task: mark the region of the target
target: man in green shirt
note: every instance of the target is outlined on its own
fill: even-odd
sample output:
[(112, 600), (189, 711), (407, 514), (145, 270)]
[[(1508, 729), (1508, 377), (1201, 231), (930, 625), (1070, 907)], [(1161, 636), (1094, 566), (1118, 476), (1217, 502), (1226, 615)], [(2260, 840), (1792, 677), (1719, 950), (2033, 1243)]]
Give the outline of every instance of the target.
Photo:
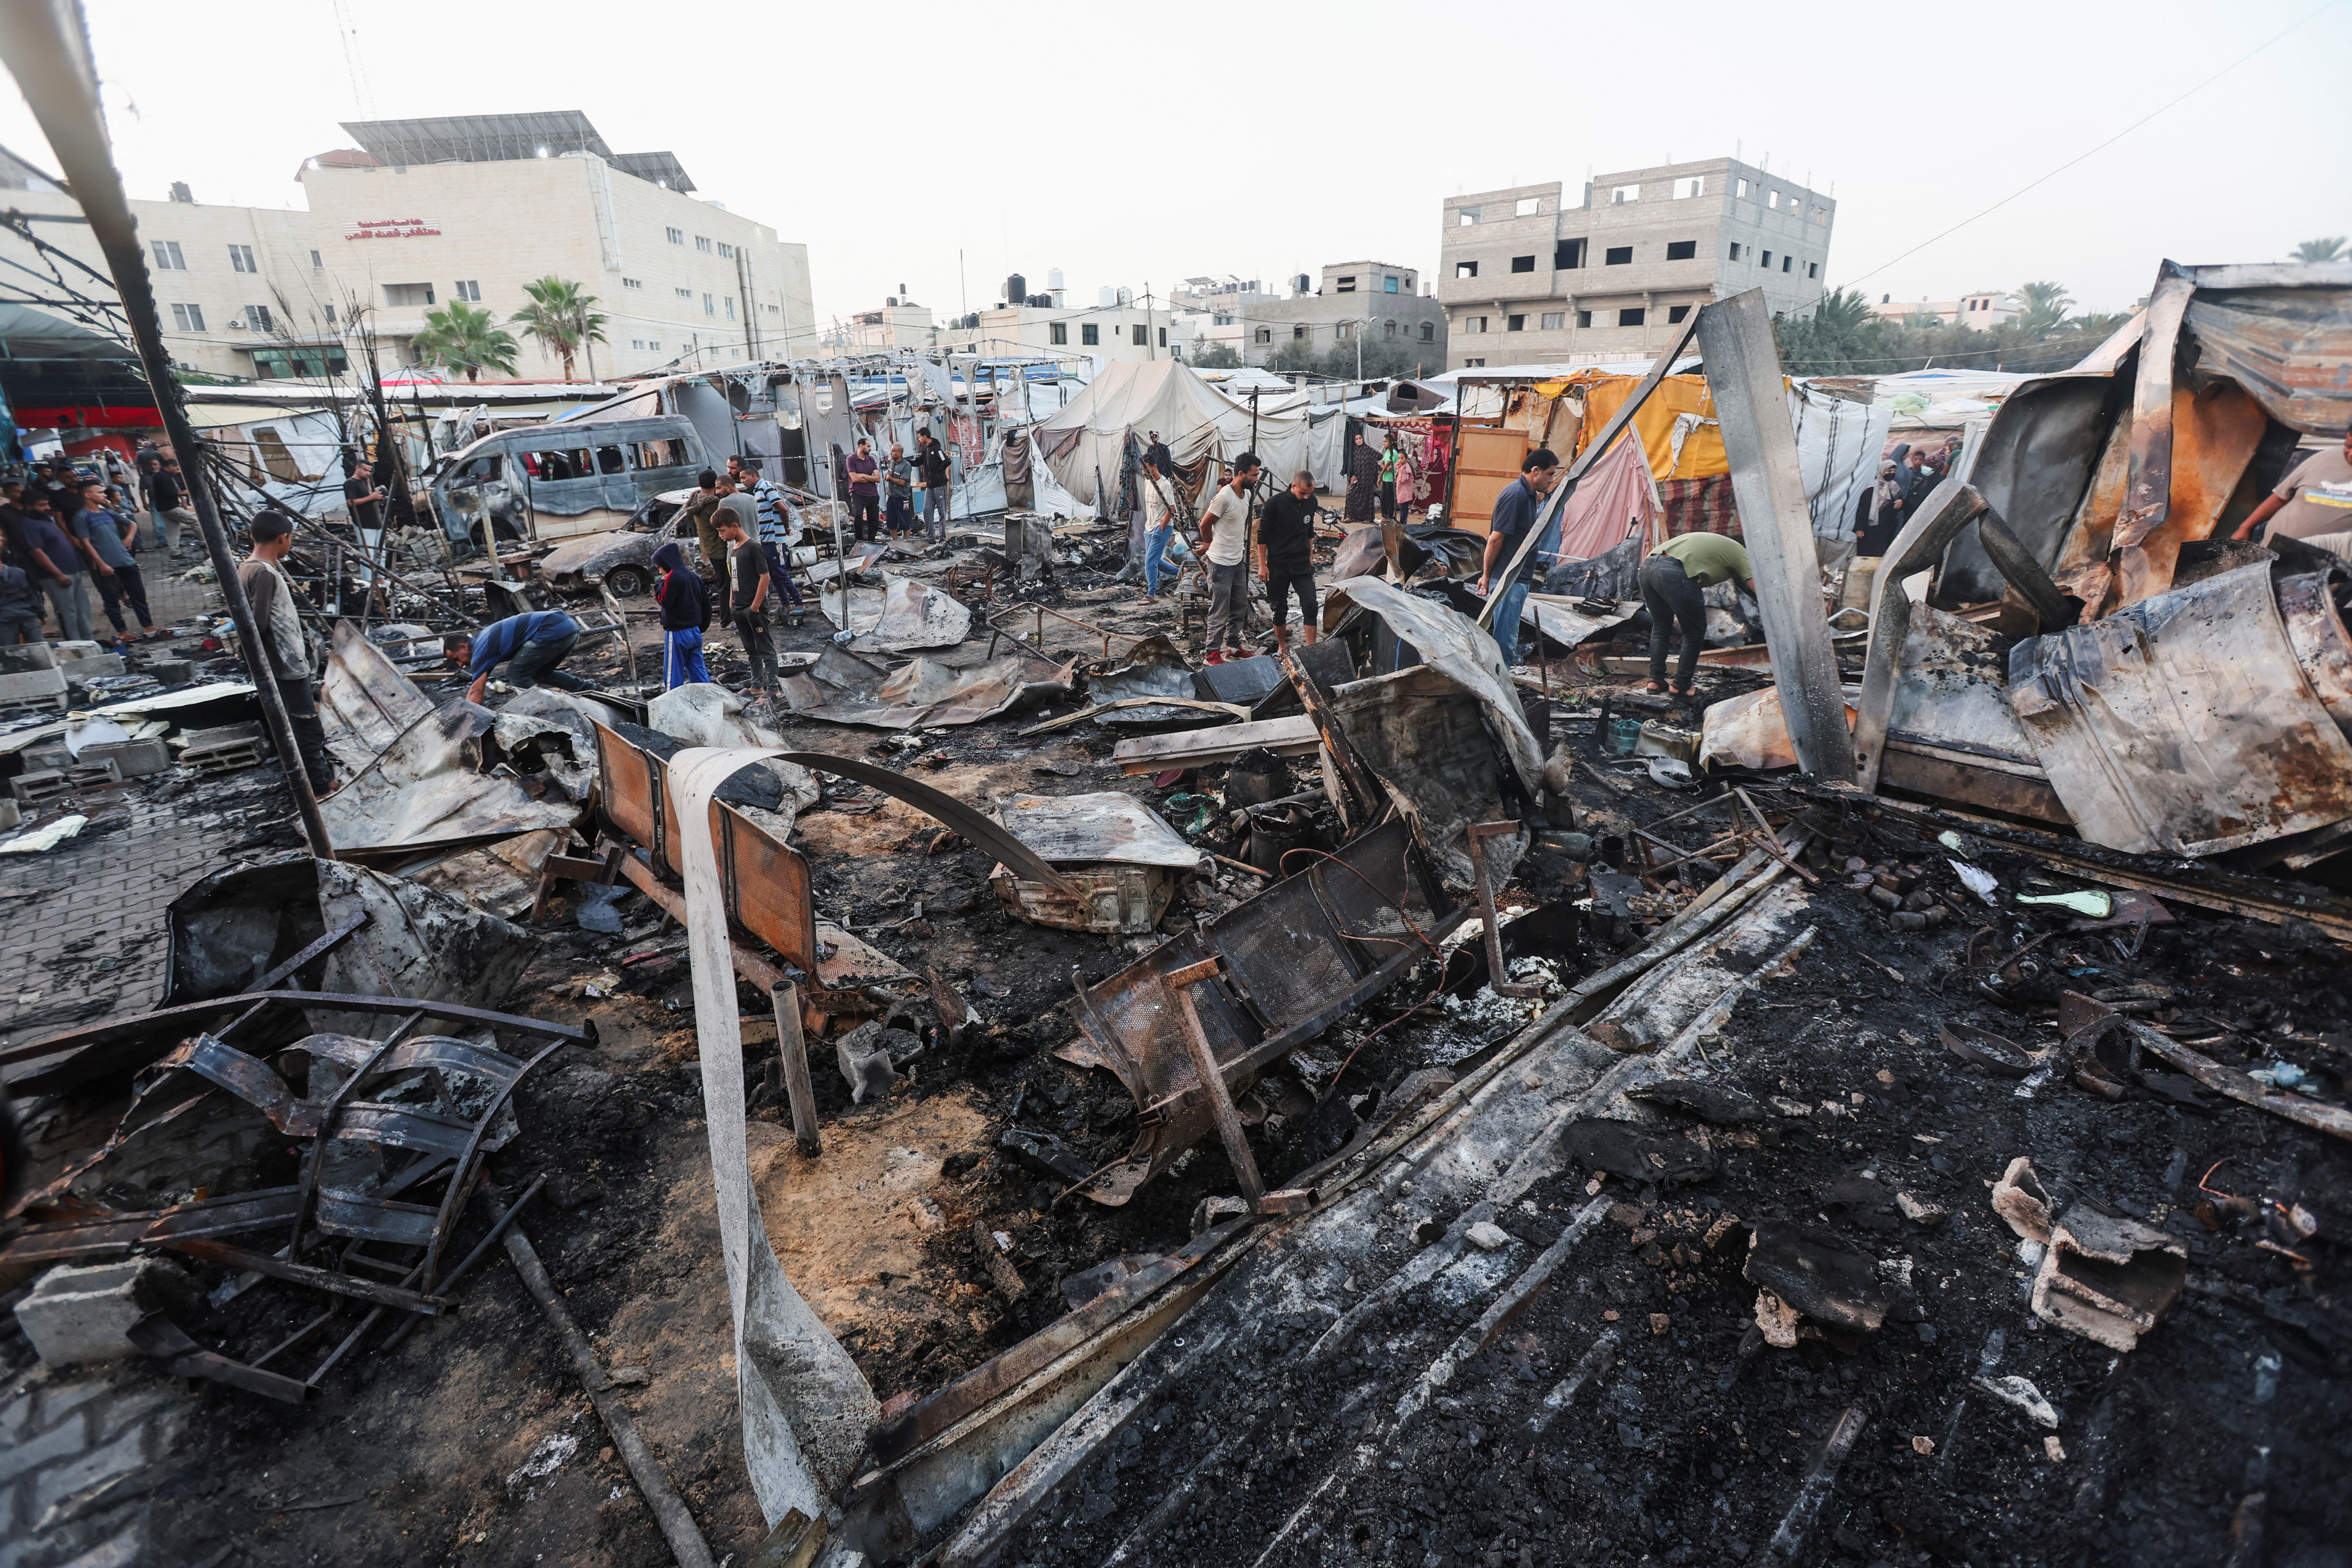
[[(1666, 659), (1670, 626), (1680, 626), (1682, 645), (1672, 693), (1685, 698), (1692, 694), (1699, 654), (1704, 646), (1706, 617), (1703, 590), (1719, 582), (1733, 581), (1753, 597), (1753, 569), (1743, 543), (1727, 535), (1698, 531), (1675, 536), (1656, 547), (1643, 563), (1639, 579), (1643, 598), (1651, 618), (1649, 690), (1661, 694), (1667, 693)], [(1742, 606), (1734, 609), (1751, 637), (1757, 635)]]

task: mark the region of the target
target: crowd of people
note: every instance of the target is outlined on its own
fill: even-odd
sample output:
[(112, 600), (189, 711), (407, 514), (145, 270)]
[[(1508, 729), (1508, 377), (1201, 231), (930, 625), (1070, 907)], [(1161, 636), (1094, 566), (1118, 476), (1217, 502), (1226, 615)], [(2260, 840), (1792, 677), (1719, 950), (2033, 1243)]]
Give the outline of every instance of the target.
[(652, 559), (656, 571), (656, 594), (665, 641), (664, 682), (667, 688), (709, 680), (702, 647), (712, 620), (735, 629), (751, 666), (751, 696), (767, 695), (778, 679), (777, 629), (800, 625), (807, 608), (793, 569), (792, 551), (803, 531), (781, 487), (765, 479), (758, 460), (730, 456), (724, 471), (702, 469), (697, 490), (675, 521), (674, 533), (692, 532), (702, 557), (703, 572), (689, 564), (683, 544), (675, 538), (657, 548)]
[[(151, 608), (142, 563), (168, 569), (173, 558), (194, 549), (180, 542), (180, 531), (194, 525), (176, 458), (150, 448), (136, 454), (136, 467), (110, 448), (81, 460), (39, 460), (0, 477), (0, 645), (43, 641), (99, 641), (123, 651), (135, 640), (165, 637)], [(112, 636), (101, 637), (95, 627), (98, 612), (105, 616)]]

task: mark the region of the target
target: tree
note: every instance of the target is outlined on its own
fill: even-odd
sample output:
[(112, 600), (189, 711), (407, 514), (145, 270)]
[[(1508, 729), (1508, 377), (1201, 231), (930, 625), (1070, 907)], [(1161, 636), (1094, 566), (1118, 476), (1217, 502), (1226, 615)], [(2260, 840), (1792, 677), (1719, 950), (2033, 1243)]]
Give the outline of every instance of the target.
[(1874, 320), (1869, 302), (1860, 291), (1841, 287), (1826, 293), (1816, 305), (1811, 319), (1824, 331), (1845, 335), (1858, 332)]
[(2338, 236), (2306, 240), (2297, 246), (2294, 254), (2294, 260), (2305, 263), (2321, 263), (2345, 258), (2347, 241), (2346, 237)]
[(509, 319), (523, 327), (523, 336), (537, 340), (545, 351), (560, 358), (565, 380), (572, 380), (575, 359), (586, 345), (606, 342), (604, 328), (610, 318), (593, 310), (598, 298), (583, 293), (582, 284), (549, 275), (524, 286), (531, 303)]
[(2026, 306), (2018, 324), (2028, 333), (2037, 337), (2044, 337), (2061, 328), (2074, 302), (2063, 285), (2053, 282), (2042, 281), (2022, 283), (2018, 289)]
[(514, 336), (497, 325), (490, 311), (454, 300), (446, 308), (426, 311), (426, 329), (411, 341), (419, 362), (463, 373), (468, 383), (477, 382), (485, 369), (511, 377), (516, 372), (519, 345)]
[(1280, 343), (1267, 360), (1265, 367), (1278, 374), (1312, 375), (1338, 382), (1390, 378), (1408, 374), (1427, 359), (1429, 351), (1402, 340), (1366, 338), (1363, 343), (1360, 367), (1356, 338), (1340, 338), (1319, 354), (1311, 347), (1311, 340), (1295, 338)]
[(1210, 342), (1195, 346), (1190, 363), (1196, 369), (1228, 369), (1240, 368), (1244, 363), (1242, 355), (1232, 343), (1222, 342)]

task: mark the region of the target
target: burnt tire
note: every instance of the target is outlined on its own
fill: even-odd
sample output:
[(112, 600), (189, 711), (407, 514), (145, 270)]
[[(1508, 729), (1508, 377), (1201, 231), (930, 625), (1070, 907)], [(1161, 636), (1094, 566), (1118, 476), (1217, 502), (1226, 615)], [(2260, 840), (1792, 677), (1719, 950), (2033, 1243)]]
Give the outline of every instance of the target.
[(650, 591), (651, 576), (645, 567), (632, 563), (614, 567), (603, 579), (604, 585), (615, 597), (624, 598), (642, 596)]

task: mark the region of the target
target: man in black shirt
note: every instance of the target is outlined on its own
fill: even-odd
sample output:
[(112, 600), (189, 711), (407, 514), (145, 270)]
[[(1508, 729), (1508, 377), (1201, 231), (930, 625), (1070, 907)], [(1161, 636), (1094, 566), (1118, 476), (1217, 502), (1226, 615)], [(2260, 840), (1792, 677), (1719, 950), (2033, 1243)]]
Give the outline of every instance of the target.
[(386, 499), (386, 491), (371, 484), (372, 466), (363, 459), (354, 464), (343, 488), (348, 517), (356, 528), (372, 532), (382, 528), (380, 504)]
[(922, 517), (926, 543), (944, 546), (949, 527), (951, 473), (950, 458), (947, 448), (926, 431), (919, 431), (915, 461), (921, 497)]
[(1286, 490), (1269, 498), (1261, 513), (1258, 527), (1256, 574), (1266, 587), (1266, 595), (1274, 618), (1277, 650), (1287, 650), (1287, 603), (1294, 592), (1300, 606), (1305, 644), (1311, 645), (1318, 640), (1318, 609), (1312, 563), (1313, 530), (1318, 512), (1311, 473), (1301, 469)]
[(198, 519), (187, 502), (185, 482), (176, 456), (163, 455), (157, 470), (148, 479), (152, 510), (167, 551), (176, 554), (179, 549), (178, 529), (194, 530), (199, 528)]

